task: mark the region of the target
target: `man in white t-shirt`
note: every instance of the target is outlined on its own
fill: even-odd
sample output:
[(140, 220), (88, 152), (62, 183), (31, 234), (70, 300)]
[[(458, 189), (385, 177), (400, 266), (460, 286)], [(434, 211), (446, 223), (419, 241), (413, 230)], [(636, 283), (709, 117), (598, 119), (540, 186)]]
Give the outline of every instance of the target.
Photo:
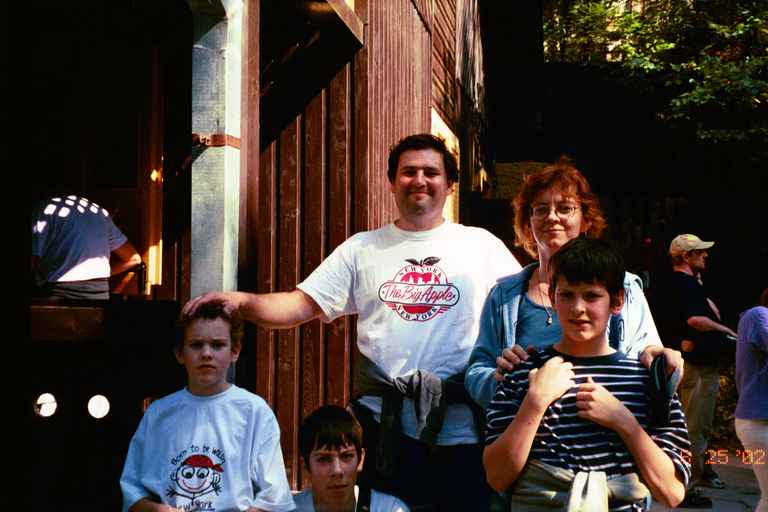
[[(342, 315), (357, 314), (357, 339), (367, 376), (386, 391), (366, 394), (356, 401), (358, 418), (363, 425), (368, 456), (360, 482), (402, 498), (413, 510), (482, 510), (489, 496), (481, 461), (482, 450), (470, 405), (447, 394), (449, 378), (462, 376), (478, 331), (479, 318), (486, 296), (499, 279), (519, 271), (521, 267), (503, 243), (485, 230), (447, 222), (442, 216), (443, 207), (459, 176), (455, 157), (448, 151), (443, 140), (426, 133), (405, 137), (389, 151), (388, 175), (399, 216), (394, 222), (372, 231), (357, 233), (340, 245), (294, 291), (263, 294), (236, 292), (209, 292), (186, 303), (182, 313), (191, 314), (201, 303), (218, 302), (265, 328), (290, 328), (320, 317), (326, 323)], [(384, 466), (382, 454), (392, 458)]]

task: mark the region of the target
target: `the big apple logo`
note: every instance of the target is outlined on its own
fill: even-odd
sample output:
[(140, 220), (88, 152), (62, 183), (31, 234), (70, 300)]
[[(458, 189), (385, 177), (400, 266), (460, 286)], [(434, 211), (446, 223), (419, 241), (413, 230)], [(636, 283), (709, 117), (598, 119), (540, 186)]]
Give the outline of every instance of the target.
[(437, 257), (427, 257), (422, 260), (409, 258), (405, 260), (408, 264), (400, 269), (395, 275), (393, 279), (385, 282), (379, 288), (379, 299), (404, 319), (410, 321), (427, 321), (444, 312), (459, 302), (460, 293), (457, 287), (447, 281), (447, 277), (442, 269), (436, 265), (441, 259)]

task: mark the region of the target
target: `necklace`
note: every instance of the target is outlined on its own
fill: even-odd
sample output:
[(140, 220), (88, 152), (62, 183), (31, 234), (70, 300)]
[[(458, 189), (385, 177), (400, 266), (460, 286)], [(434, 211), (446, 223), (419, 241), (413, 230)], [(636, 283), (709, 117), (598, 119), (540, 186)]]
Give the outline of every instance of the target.
[(541, 278), (537, 270), (536, 274), (538, 283), (537, 281), (536, 287), (539, 297), (541, 304), (544, 308), (547, 315), (546, 323), (547, 327), (553, 323), (553, 319), (552, 314), (549, 308), (546, 304), (545, 299), (540, 287), (541, 282)]

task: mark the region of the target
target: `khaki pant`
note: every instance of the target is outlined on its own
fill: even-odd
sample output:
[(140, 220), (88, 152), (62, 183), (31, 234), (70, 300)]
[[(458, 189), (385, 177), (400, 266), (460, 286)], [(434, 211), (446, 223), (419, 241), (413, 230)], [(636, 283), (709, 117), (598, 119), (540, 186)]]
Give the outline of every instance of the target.
[(692, 454), (692, 482), (699, 480), (704, 472), (704, 465), (707, 458), (706, 452), (712, 434), (716, 400), (719, 390), (719, 374), (717, 366), (697, 364), (685, 361), (684, 375), (679, 388), (679, 394), (686, 418)]

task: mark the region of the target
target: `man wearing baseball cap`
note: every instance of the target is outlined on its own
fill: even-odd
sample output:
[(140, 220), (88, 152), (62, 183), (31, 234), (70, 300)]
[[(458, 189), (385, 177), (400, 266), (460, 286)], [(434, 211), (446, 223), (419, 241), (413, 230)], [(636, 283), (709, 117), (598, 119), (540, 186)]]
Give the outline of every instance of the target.
[(669, 251), (670, 255), (679, 254), (695, 250), (702, 250), (711, 248), (715, 242), (713, 241), (702, 241), (698, 236), (691, 234), (681, 234), (673, 239), (670, 245)]
[[(667, 335), (672, 337), (666, 341), (672, 346), (680, 349), (685, 361), (685, 372), (678, 391), (685, 411), (692, 448), (693, 461), (693, 480), (696, 484), (720, 489), (725, 485), (706, 462), (706, 452), (712, 432), (716, 399), (719, 389), (718, 365), (724, 350), (735, 349), (735, 345), (731, 346), (725, 336), (736, 336), (735, 332), (721, 322), (719, 310), (708, 297), (700, 279), (701, 272), (705, 270), (708, 256), (708, 251), (716, 242), (704, 241), (694, 234), (682, 234), (674, 237), (668, 249), (674, 271), (670, 282), (668, 303), (672, 310), (667, 312), (673, 325)], [(691, 489), (681, 506), (707, 506), (703, 502), (709, 500)]]

